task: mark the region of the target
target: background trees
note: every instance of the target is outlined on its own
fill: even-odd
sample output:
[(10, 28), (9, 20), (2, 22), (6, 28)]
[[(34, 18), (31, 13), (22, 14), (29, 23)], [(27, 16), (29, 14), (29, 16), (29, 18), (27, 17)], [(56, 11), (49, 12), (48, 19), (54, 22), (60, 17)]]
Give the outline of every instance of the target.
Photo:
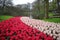
[(57, 0), (57, 10), (60, 15), (60, 0)]
[(8, 9), (8, 6), (13, 6), (12, 1), (13, 0), (0, 0), (1, 3), (0, 4), (2, 11), (1, 10), (2, 13), (0, 14), (6, 14), (4, 13), (8, 10), (5, 9)]
[[(51, 0), (53, 1), (47, 0), (37, 0), (32, 3), (25, 4), (21, 4), (17, 5), (14, 6), (12, 0), (0, 0), (0, 10), (1, 14), (8, 15), (21, 16), (30, 16), (31, 15), (35, 18), (40, 18), (38, 19), (44, 18), (48, 18), (53, 16), (57, 14), (59, 15), (60, 13), (60, 0)], [(29, 6), (29, 4), (30, 4), (30, 5)], [(33, 6), (31, 6), (31, 5), (32, 5)], [(31, 8), (31, 11), (30, 9)], [(31, 14), (30, 15), (30, 13), (31, 13)]]
[[(60, 14), (60, 4), (59, 4), (59, 0), (38, 0), (34, 2), (34, 5), (33, 5), (34, 7), (33, 7), (35, 11), (38, 14), (37, 10), (36, 9), (40, 9), (39, 12), (40, 15), (37, 16), (42, 17), (40, 15), (42, 15), (42, 14), (45, 15), (43, 16), (44, 18), (49, 18), (50, 17), (56, 16), (57, 17)], [(39, 4), (37, 5), (37, 4)], [(39, 2), (40, 2), (40, 3)], [(35, 5), (35, 6), (34, 6)], [(57, 15), (58, 14), (58, 15)]]

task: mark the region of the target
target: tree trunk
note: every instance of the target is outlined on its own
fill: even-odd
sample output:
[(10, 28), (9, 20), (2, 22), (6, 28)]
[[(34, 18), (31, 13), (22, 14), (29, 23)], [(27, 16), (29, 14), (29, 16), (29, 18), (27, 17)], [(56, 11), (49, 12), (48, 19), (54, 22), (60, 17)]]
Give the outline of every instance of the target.
[(57, 0), (57, 10), (60, 15), (60, 0)]
[(45, 19), (49, 18), (48, 14), (49, 8), (49, 0), (45, 0)]

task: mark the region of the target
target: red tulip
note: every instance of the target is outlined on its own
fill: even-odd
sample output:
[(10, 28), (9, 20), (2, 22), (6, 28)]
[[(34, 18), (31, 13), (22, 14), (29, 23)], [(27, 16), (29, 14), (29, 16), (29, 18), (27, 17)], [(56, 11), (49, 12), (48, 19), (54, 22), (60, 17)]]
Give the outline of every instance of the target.
[[(20, 39), (23, 39), (23, 40), (35, 40), (36, 39), (36, 40), (40, 40), (42, 38), (46, 39), (46, 40), (53, 40), (52, 37), (49, 37), (49, 36), (47, 37), (46, 34), (43, 33), (43, 32), (41, 32), (38, 30), (34, 28), (34, 29), (33, 28), (27, 25), (20, 20), (21, 17), (15, 17), (8, 20), (6, 20), (0, 23), (0, 37), (1, 37), (1, 40), (7, 40), (4, 38), (5, 36), (10, 36), (10, 40), (14, 40), (15, 39), (15, 40), (20, 40)], [(40, 38), (40, 39), (39, 39)]]

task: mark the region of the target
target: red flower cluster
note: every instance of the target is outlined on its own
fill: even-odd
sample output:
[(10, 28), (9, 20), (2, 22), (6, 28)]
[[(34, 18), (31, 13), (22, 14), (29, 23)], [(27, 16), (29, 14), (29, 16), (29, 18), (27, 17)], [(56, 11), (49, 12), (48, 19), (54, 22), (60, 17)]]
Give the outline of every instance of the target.
[(12, 18), (8, 20), (6, 20), (0, 23), (0, 40), (53, 40), (53, 38), (48, 35), (44, 34), (45, 33), (38, 31), (40, 30), (34, 29), (31, 27), (23, 23), (20, 19), (22, 17), (14, 17), (16, 18)]

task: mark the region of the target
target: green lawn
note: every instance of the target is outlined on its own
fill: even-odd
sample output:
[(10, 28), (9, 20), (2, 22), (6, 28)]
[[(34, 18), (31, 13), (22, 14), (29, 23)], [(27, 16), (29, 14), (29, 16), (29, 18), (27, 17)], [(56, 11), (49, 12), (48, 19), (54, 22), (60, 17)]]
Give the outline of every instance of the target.
[[(48, 19), (44, 19), (44, 21), (52, 22), (59, 23), (60, 23), (60, 18), (50, 18)], [(0, 23), (2, 20), (6, 20), (13, 17), (14, 16), (0, 16)]]
[(3, 15), (5, 16), (0, 16), (0, 22), (4, 20), (6, 20), (13, 17), (14, 16), (7, 16)]
[(46, 21), (58, 23), (60, 23), (60, 18), (51, 18), (47, 19), (43, 19)]

